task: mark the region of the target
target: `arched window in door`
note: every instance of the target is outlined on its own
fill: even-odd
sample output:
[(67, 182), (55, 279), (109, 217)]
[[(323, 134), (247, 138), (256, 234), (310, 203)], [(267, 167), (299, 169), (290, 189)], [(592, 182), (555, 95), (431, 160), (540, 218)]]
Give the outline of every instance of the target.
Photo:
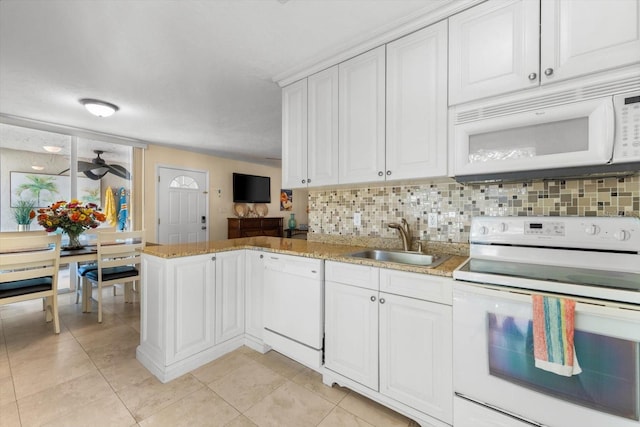
[(194, 189), (195, 190), (199, 189), (198, 183), (191, 177), (183, 175), (181, 175), (174, 178), (169, 185), (170, 189), (171, 188)]

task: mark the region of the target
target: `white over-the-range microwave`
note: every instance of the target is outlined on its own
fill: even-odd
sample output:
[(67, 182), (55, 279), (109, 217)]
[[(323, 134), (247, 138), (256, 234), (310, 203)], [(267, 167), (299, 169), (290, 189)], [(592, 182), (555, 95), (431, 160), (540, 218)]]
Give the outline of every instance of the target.
[(570, 86), (565, 89), (541, 90), (522, 95), (514, 95), (500, 101), (457, 106), (450, 109), (450, 174), (459, 182), (501, 181), (588, 176), (602, 176), (634, 173), (640, 170), (640, 78), (636, 76), (611, 84), (596, 83), (590, 86)]

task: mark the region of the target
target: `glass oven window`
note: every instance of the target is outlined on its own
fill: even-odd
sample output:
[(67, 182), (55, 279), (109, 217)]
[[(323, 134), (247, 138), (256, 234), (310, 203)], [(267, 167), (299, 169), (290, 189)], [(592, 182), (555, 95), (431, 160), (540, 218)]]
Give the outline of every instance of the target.
[(639, 405), (638, 401), (639, 379), (638, 371), (640, 363), (639, 343), (577, 330), (575, 331), (574, 342), (578, 359), (583, 373), (570, 377), (565, 377), (536, 368), (533, 353), (533, 327), (530, 319), (516, 317), (493, 313), (487, 313), (489, 370), (492, 375), (542, 393), (548, 395), (607, 413), (634, 420), (639, 420)]

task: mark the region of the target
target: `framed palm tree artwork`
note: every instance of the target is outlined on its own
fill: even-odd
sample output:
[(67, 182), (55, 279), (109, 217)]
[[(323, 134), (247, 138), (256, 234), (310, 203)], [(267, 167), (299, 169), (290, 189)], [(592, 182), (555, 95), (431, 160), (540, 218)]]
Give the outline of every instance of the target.
[[(47, 207), (59, 200), (69, 200), (70, 196), (71, 181), (69, 176), (16, 172), (10, 172), (11, 207), (16, 207), (19, 201), (33, 201), (35, 204), (34, 208)], [(83, 177), (77, 177), (77, 198), (87, 203), (95, 203), (100, 207), (101, 203), (100, 180), (96, 181)]]

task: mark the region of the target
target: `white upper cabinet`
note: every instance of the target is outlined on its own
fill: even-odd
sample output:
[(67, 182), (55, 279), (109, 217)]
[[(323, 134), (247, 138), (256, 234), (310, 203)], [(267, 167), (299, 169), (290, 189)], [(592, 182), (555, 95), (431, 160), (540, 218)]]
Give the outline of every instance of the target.
[(580, 1), (558, 0), (541, 0), (541, 77), (543, 83), (562, 80), (640, 62), (640, 0), (600, 0)]
[(298, 188), (307, 186), (307, 79), (303, 79), (282, 89), (282, 182), (283, 188)]
[(369, 182), (381, 180), (384, 175), (385, 159), (385, 46), (381, 46), (340, 64), (339, 65), (339, 183)]
[(338, 65), (328, 69), (308, 77), (308, 129), (307, 162), (308, 168), (307, 185), (312, 186), (318, 186), (338, 184)]
[(640, 0), (596, 0), (584, 1), (562, 0), (491, 0), (449, 18), (449, 105), (520, 90), (640, 62)]
[(386, 179), (406, 179), (410, 178), (446, 176), (447, 170), (447, 22), (444, 21), (387, 44), (386, 153)]
[(486, 2), (459, 14), (449, 18), (449, 103), (453, 104), (536, 86), (538, 85), (539, 53), (539, 1), (531, 0), (522, 1), (518, 0), (496, 0)]

